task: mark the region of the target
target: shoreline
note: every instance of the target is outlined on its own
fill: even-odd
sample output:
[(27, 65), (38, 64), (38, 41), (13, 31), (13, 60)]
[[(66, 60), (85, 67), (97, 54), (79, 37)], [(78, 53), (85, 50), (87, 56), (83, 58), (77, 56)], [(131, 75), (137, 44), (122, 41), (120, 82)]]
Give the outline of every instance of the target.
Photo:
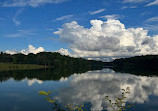
[(26, 70), (39, 69), (49, 68), (49, 66), (40, 65), (34, 64), (20, 64), (6, 63), (0, 63), (0, 71), (6, 71), (19, 70)]

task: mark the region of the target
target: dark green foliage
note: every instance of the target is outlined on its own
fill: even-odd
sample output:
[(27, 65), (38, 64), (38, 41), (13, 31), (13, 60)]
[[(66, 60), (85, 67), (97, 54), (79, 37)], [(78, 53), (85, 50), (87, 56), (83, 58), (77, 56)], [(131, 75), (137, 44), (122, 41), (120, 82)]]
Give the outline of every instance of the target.
[(128, 58), (117, 59), (112, 62), (113, 63), (113, 67), (112, 69), (117, 72), (129, 73), (133, 74), (144, 75), (158, 75), (158, 55), (148, 55), (144, 56), (139, 56)]
[(122, 66), (120, 67), (124, 66), (128, 66), (140, 68), (146, 69), (145, 68), (149, 69), (158, 70), (158, 55), (148, 55), (146, 56), (139, 56), (128, 58), (117, 59), (113, 61), (113, 64), (116, 66)]
[(60, 67), (56, 68), (46, 69), (42, 69), (26, 70), (22, 70), (6, 71), (0, 71), (0, 82), (6, 81), (7, 80), (11, 78), (13, 78), (15, 80), (19, 81), (25, 79), (25, 78), (32, 79), (36, 78), (43, 81), (49, 80), (53, 80), (56, 81), (61, 79), (61, 77), (68, 77), (75, 73), (78, 74), (84, 73), (90, 70), (100, 70), (100, 68), (90, 69), (92, 68), (85, 68), (87, 67), (80, 69), (82, 68), (69, 68), (71, 67), (65, 68)]
[(48, 68), (43, 65), (31, 64), (20, 64), (6, 63), (0, 63), (0, 71), (4, 71), (17, 70), (28, 70), (37, 69)]
[(17, 64), (35, 64), (47, 66), (60, 67), (65, 67), (78, 68), (82, 68), (80, 69), (87, 67), (99, 67), (104, 65), (104, 63), (100, 61), (92, 61), (94, 60), (89, 61), (85, 59), (81, 58), (75, 58), (67, 56), (62, 55), (56, 52), (52, 53), (53, 52), (42, 52), (37, 54), (33, 54), (31, 53), (27, 55), (21, 54), (20, 53), (18, 54), (12, 55), (1, 52), (0, 55), (0, 63), (8, 63), (6, 62)]

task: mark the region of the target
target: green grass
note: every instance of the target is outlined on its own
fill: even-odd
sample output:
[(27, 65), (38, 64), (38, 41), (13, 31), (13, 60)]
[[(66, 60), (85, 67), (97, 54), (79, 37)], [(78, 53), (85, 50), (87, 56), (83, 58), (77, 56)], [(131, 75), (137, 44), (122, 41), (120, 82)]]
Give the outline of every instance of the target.
[(25, 70), (38, 69), (47, 68), (49, 67), (41, 65), (27, 64), (20, 64), (6, 63), (0, 63), (0, 71), (4, 71), (15, 70)]

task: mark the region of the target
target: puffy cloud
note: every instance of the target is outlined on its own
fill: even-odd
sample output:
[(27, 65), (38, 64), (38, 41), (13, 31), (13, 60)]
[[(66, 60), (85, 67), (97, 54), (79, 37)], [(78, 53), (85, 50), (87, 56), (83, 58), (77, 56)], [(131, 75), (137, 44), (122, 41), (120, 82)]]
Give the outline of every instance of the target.
[(127, 74), (115, 73), (113, 70), (106, 69), (99, 71), (95, 71), (84, 73), (85, 74), (75, 75), (71, 76), (67, 81), (69, 82), (69, 86), (65, 88), (61, 88), (60, 91), (59, 96), (55, 97), (57, 99), (65, 104), (70, 104), (79, 105), (90, 102), (92, 104), (91, 111), (99, 111), (107, 108), (107, 104), (104, 97), (108, 96), (113, 102), (115, 98), (116, 97), (120, 97), (122, 92), (122, 89), (126, 89), (128, 86), (130, 89), (130, 93), (125, 95), (126, 99), (124, 100), (129, 103), (143, 103), (149, 100), (149, 96), (152, 95), (158, 96), (158, 77), (153, 77), (139, 76)]
[(18, 53), (18, 51), (14, 51), (6, 50), (6, 53), (9, 54), (13, 55)]
[[(30, 53), (36, 54), (42, 52), (44, 52), (44, 48), (42, 47), (36, 48), (32, 45), (28, 45), (28, 49), (23, 49), (20, 51), (15, 50), (15, 51), (6, 50), (6, 53), (9, 54), (13, 55), (19, 53), (21, 53), (27, 55)], [(71, 57), (71, 55), (68, 49), (61, 48), (60, 50), (54, 52), (58, 52), (62, 55), (70, 55)]]
[(22, 7), (26, 6), (37, 7), (44, 4), (56, 4), (68, 1), (70, 0), (7, 0), (4, 4), (3, 2), (3, 6), (6, 7)]
[(158, 0), (156, 0), (146, 5), (147, 6), (158, 5)]
[(62, 48), (59, 50), (55, 52), (58, 52), (62, 55), (70, 55), (69, 51), (67, 50), (69, 49), (64, 49)]
[(28, 49), (24, 49), (19, 52), (17, 51), (11, 51), (7, 50), (6, 53), (11, 54), (21, 53), (26, 55), (30, 53), (36, 54), (44, 51), (44, 48), (42, 47), (37, 48), (37, 49), (33, 46), (32, 45), (28, 45)]
[(104, 12), (106, 10), (104, 9), (100, 9), (95, 11), (90, 11), (89, 14), (92, 15), (98, 14)]
[(21, 50), (21, 53), (26, 54), (26, 55), (30, 53), (36, 54), (44, 51), (44, 48), (42, 47), (40, 47), (36, 49), (34, 46), (30, 45), (29, 44), (28, 49), (25, 49)]
[[(64, 24), (62, 28), (55, 32), (54, 33), (59, 35), (60, 40), (70, 44), (70, 48), (75, 56), (80, 57), (101, 57), (110, 56), (114, 57), (121, 56), (131, 56), (149, 54), (158, 54), (158, 35), (153, 36), (149, 36), (148, 34), (148, 30), (144, 30), (143, 28), (125, 28), (125, 25), (118, 20), (108, 19), (107, 21), (95, 20), (91, 20), (90, 22), (92, 26), (89, 28), (83, 28), (85, 27), (79, 25), (77, 22), (73, 21), (69, 23)], [(146, 42), (149, 41), (151, 42)]]

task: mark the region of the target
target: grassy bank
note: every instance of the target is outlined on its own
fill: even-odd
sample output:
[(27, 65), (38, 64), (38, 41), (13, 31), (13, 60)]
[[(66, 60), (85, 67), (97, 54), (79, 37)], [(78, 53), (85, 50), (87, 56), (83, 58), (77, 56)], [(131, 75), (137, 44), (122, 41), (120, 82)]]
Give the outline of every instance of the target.
[(13, 70), (24, 70), (37, 69), (48, 68), (45, 66), (41, 65), (27, 64), (19, 64), (5, 63), (0, 63), (0, 71), (4, 71)]

